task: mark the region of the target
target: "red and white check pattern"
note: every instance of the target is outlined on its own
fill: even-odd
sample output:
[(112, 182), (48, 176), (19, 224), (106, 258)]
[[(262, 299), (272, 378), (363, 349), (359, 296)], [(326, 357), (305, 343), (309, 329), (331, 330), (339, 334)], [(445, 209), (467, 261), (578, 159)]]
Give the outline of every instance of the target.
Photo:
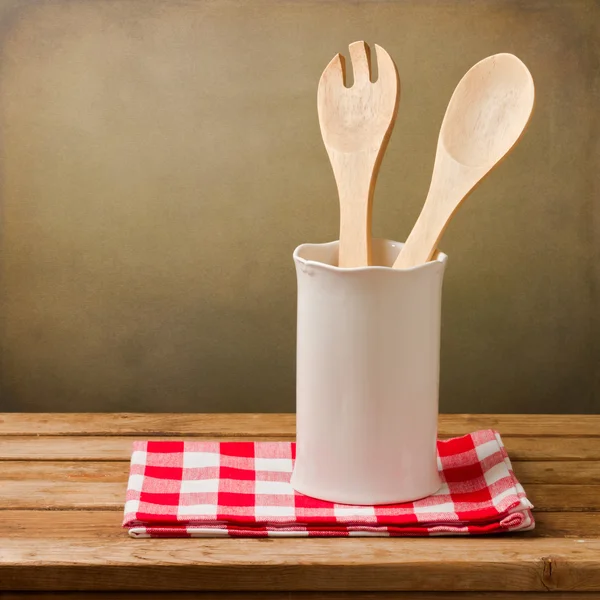
[(134, 442), (123, 525), (132, 537), (214, 537), (227, 536), (250, 537), (291, 536), (422, 536), (494, 533), (533, 529), (532, 506), (514, 473), (498, 432), (484, 429), (462, 437), (438, 442), (438, 462), (443, 484), (438, 492), (420, 501), (382, 506), (353, 506), (322, 501), (295, 492), (289, 483), (295, 456), (295, 444), (287, 442), (196, 442), (175, 441)]

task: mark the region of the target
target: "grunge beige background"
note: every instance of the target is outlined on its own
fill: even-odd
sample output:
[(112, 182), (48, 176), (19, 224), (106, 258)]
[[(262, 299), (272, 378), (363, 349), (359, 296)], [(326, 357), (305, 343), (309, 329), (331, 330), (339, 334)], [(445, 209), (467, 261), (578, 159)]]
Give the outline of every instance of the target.
[(528, 65), (536, 82), (536, 109), (527, 134), (511, 156), (470, 197), (449, 228), (441, 247), (449, 256), (443, 299), (441, 410), (448, 412), (599, 412), (600, 399), (600, 3), (594, 0), (450, 1), (176, 1), (3, 1), (0, 5), (0, 411), (294, 411), (295, 277), (291, 255), (298, 243), (336, 239), (338, 211), (334, 181), (319, 132), (315, 91), (320, 73), (334, 54), (360, 38), (384, 46), (397, 62), (403, 87), (398, 119), (380, 175), (374, 205), (374, 235), (402, 240), (409, 233), (427, 192), (439, 128), (450, 95), (466, 69), (485, 56), (504, 51), (515, 53)]

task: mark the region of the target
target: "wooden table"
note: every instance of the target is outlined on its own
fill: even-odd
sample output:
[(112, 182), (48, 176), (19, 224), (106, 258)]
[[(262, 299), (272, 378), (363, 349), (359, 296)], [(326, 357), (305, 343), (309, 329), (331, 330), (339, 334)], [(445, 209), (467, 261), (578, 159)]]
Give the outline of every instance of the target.
[[(294, 415), (90, 414), (0, 414), (0, 590), (197, 591), (223, 591), (226, 598), (249, 597), (235, 592), (271, 591), (274, 595), (250, 594), (255, 598), (428, 598), (448, 598), (447, 594), (410, 594), (414, 592), (494, 591), (493, 598), (523, 597), (505, 592), (543, 592), (560, 590), (571, 593), (554, 597), (573, 598), (573, 592), (600, 592), (600, 416), (441, 415), (440, 437), (448, 437), (487, 427), (496, 428), (502, 435), (517, 474), (536, 508), (536, 531), (482, 538), (238, 539), (133, 540), (120, 528), (132, 439), (291, 439), (294, 434)], [(194, 598), (214, 597), (215, 593), (193, 594)], [(37, 594), (13, 595), (22, 598), (38, 598)], [(165, 592), (155, 598), (174, 598)], [(120, 598), (145, 595), (119, 594)]]

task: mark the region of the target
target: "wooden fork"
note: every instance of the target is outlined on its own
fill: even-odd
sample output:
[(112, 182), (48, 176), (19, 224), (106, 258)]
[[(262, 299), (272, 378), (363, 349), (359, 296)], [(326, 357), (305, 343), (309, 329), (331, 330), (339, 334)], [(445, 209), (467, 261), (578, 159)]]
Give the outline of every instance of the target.
[(346, 87), (345, 57), (337, 53), (323, 72), (319, 82), (317, 100), (320, 128), (333, 170), (339, 195), (340, 213), (339, 267), (360, 267), (371, 265), (371, 218), (374, 189), (381, 162), (395, 122), (400, 96), (400, 82), (396, 66), (387, 51), (375, 44), (379, 76), (375, 83), (371, 83), (371, 64), (369, 47), (363, 40), (348, 45), (354, 74), (354, 82), (351, 88)]

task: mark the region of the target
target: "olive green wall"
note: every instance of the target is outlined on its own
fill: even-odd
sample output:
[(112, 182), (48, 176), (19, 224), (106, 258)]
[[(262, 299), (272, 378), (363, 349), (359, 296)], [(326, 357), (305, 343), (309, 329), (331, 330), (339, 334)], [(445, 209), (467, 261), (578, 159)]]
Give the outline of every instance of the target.
[(515, 52), (529, 67), (536, 82), (536, 109), (526, 136), (510, 157), (474, 192), (449, 228), (440, 248), (450, 255), (444, 287), (441, 410), (449, 412), (600, 412), (600, 2), (591, 0), (403, 1), (67, 1), (1, 2), (0, 91), (0, 220), (0, 411), (292, 411), (294, 407), (295, 277), (291, 255), (297, 243), (336, 239), (338, 211), (334, 182), (319, 133), (315, 92), (320, 73), (333, 55), (358, 38), (384, 46), (396, 60), (403, 85), (399, 116), (377, 186), (374, 209), (374, 235), (404, 240), (416, 218), (427, 191), (440, 122), (453, 89), (467, 68), (490, 53)]

